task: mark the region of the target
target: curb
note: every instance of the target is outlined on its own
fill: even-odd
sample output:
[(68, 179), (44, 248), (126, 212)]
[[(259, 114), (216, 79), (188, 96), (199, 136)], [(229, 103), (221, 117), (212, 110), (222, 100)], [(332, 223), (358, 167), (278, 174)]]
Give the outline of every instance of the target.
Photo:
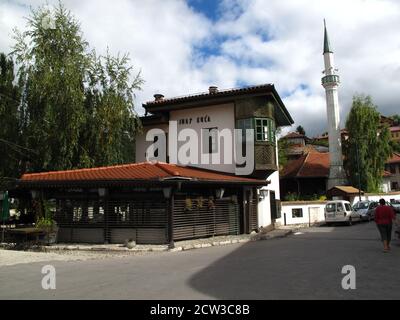
[(75, 251), (86, 252), (120, 253), (132, 253), (155, 252), (178, 252), (212, 247), (215, 246), (224, 246), (232, 244), (244, 243), (256, 241), (267, 240), (279, 238), (283, 238), (293, 233), (293, 230), (286, 230), (280, 234), (269, 234), (274, 231), (266, 233), (258, 233), (244, 238), (219, 241), (215, 241), (202, 243), (181, 245), (178, 242), (174, 248), (168, 248), (167, 244), (165, 246), (142, 248), (135, 248), (129, 249), (126, 247), (116, 247), (112, 248), (102, 247), (83, 247), (78, 245), (56, 246), (34, 246), (32, 249), (44, 252), (71, 252)]

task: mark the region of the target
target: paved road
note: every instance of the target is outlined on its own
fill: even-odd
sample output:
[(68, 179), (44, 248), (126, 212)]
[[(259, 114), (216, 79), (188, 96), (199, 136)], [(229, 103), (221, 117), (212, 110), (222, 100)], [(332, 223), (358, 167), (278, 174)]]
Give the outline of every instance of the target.
[[(386, 299), (400, 298), (400, 244), (397, 239), (392, 245), (392, 253), (382, 253), (377, 231), (373, 223), (364, 223), (348, 227), (325, 227), (309, 229), (302, 234), (290, 236), (286, 238), (194, 250), (185, 252), (163, 253), (141, 256), (81, 261), (57, 261), (51, 262), (56, 268), (57, 275), (56, 290), (42, 290), (41, 285), (41, 267), (49, 262), (40, 262), (0, 267), (0, 299), (105, 299), (311, 299)], [(356, 290), (343, 290), (341, 286), (342, 276), (341, 272), (343, 265), (353, 265), (356, 269)]]

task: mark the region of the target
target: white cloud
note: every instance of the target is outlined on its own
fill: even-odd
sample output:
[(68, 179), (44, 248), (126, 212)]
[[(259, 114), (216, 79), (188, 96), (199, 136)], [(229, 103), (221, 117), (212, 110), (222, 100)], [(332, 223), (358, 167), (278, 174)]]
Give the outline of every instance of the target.
[[(146, 82), (138, 96), (138, 104), (150, 100), (155, 92), (160, 92), (167, 96), (182, 95), (206, 90), (209, 85), (217, 85), (222, 88), (234, 87), (242, 83), (250, 84), (273, 83), (283, 98), (297, 125), (301, 124), (311, 136), (325, 131), (326, 117), (324, 90), (320, 84), (321, 72), (323, 68), (322, 46), (323, 38), (323, 18), (327, 19), (329, 33), (342, 83), (339, 90), (341, 117), (344, 121), (354, 93), (370, 94), (383, 114), (388, 115), (399, 112), (400, 84), (400, 2), (393, 0), (354, 0), (350, 1), (280, 0), (225, 0), (220, 3), (220, 18), (213, 22), (187, 5), (185, 1), (159, 0), (134, 1), (122, 0), (111, 1), (105, 0), (65, 0), (65, 4), (80, 21), (85, 37), (98, 52), (104, 52), (108, 46), (112, 52), (129, 52), (134, 66), (142, 71), (142, 75)], [(24, 26), (23, 16), (29, 15), (29, 4), (35, 7), (43, 1), (4, 1), (0, 3), (0, 51), (10, 51), (12, 26)]]

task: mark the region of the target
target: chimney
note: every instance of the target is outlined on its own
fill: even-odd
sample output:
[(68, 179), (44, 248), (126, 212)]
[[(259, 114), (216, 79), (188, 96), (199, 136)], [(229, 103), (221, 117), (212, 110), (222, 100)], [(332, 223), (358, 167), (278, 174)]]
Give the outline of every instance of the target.
[(218, 93), (218, 87), (216, 86), (210, 86), (209, 89), (209, 94), (213, 94)]
[(164, 99), (164, 95), (160, 94), (154, 94), (154, 97), (156, 102), (161, 101)]

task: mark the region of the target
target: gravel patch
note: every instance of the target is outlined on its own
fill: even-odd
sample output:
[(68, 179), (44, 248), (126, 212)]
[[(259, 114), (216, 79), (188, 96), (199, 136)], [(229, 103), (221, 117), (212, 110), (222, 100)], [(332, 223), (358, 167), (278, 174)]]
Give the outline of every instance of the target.
[(0, 266), (9, 266), (19, 264), (23, 264), (36, 262), (49, 261), (68, 261), (87, 260), (93, 258), (93, 255), (83, 254), (58, 254), (54, 253), (34, 252), (21, 251), (7, 250), (0, 250)]
[(101, 252), (97, 251), (95, 252), (91, 252), (75, 250), (66, 250), (54, 252), (44, 252), (24, 251), (8, 250), (0, 249), (0, 267), (5, 266), (10, 266), (20, 264), (24, 264), (37, 262), (52, 261), (82, 261), (92, 259), (105, 259), (113, 257), (128, 257), (133, 255), (138, 255), (151, 254), (151, 252), (117, 252), (107, 251)]

